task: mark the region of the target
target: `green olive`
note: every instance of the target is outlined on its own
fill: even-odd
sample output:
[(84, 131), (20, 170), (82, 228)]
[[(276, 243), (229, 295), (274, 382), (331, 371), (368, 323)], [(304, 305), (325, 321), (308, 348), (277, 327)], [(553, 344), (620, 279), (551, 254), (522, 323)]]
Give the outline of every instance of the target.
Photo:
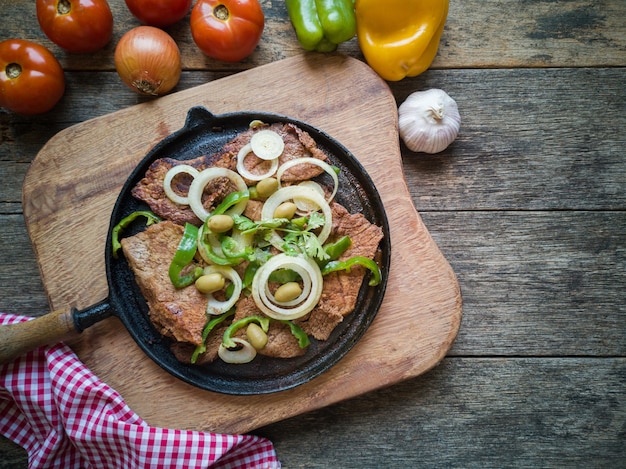
[(222, 274), (218, 273), (213, 273), (209, 274), (203, 275), (196, 280), (195, 285), (198, 290), (202, 293), (206, 294), (215, 292), (220, 290), (224, 288), (225, 284), (225, 279)]
[(256, 188), (257, 194), (259, 198), (265, 199), (269, 197), (278, 190), (279, 186), (278, 180), (275, 178), (265, 178), (257, 183)]
[(246, 336), (249, 342), (256, 350), (260, 350), (264, 348), (268, 341), (268, 336), (258, 324), (254, 323), (250, 323), (247, 327), (246, 332)]
[(298, 282), (287, 282), (279, 287), (274, 294), (275, 300), (280, 303), (283, 303), (291, 301), (295, 299), (302, 293), (302, 289)]
[(215, 215), (209, 218), (207, 222), (208, 227), (212, 232), (217, 233), (224, 233), (233, 228), (234, 222), (233, 218), (228, 215), (221, 214), (219, 215)]
[(276, 209), (274, 213), (274, 218), (281, 218), (292, 219), (295, 214), (297, 210), (297, 206), (292, 202), (284, 202), (279, 205)]

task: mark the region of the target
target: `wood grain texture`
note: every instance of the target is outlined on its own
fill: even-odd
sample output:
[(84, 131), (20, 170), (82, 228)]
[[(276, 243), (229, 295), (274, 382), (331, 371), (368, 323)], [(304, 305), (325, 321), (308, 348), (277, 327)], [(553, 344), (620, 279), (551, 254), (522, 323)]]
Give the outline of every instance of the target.
[[(121, 393), (132, 409), (154, 426), (240, 433), (415, 376), (435, 366), (446, 354), (458, 332), (461, 316), (461, 297), (453, 271), (436, 246), (414, 208), (403, 175), (397, 135), (397, 106), (386, 84), (360, 61), (346, 57), (310, 55), (280, 61), (73, 126), (49, 140), (34, 160), (25, 178), (23, 193), (25, 219), (41, 269), (44, 285), (54, 308), (86, 307), (106, 297), (107, 287), (103, 257), (109, 215), (121, 186), (135, 165), (156, 142), (181, 127), (190, 107), (201, 104), (215, 113), (250, 110), (283, 113), (315, 125), (343, 143), (365, 167), (379, 191), (390, 223), (392, 256), (385, 300), (372, 326), (353, 350), (328, 372), (313, 381), (295, 389), (269, 395), (246, 397), (225, 396), (198, 390), (171, 377), (147, 359), (114, 319), (105, 321), (70, 341), (79, 356), (95, 373)], [(356, 86), (367, 99), (356, 102), (351, 99), (350, 90)], [(270, 77), (282, 76), (284, 81), (271, 83)], [(267, 83), (261, 90), (253, 83)]]
[[(446, 358), (442, 364), (427, 374), (331, 407), (272, 425), (256, 432), (276, 442), (277, 454), (286, 468), (324, 469), (330, 467), (353, 469), (380, 467), (395, 469), (412, 467), (515, 468), (546, 468), (623, 467), (625, 459), (624, 441), (626, 436), (626, 358), (500, 358), (470, 358)], [(377, 418), (367, 418), (373, 412)]]
[[(388, 84), (398, 104), (411, 92), (429, 87), (445, 88), (460, 104), (463, 121), (459, 138), (443, 155), (415, 155), (401, 145), (404, 172), (412, 199), (428, 230), (456, 273), (463, 295), (463, 322), (452, 348), (440, 365), (418, 377), (261, 428), (256, 431), (270, 437), (285, 468), (461, 467), (465, 468), (542, 467), (551, 468), (626, 467), (626, 408), (624, 282), (626, 165), (623, 157), (626, 99), (626, 3), (622, 0), (468, 0), (451, 2), (450, 14), (433, 67), (421, 76)], [(124, 89), (112, 66), (113, 43), (98, 55), (70, 56), (51, 45), (38, 28), (31, 0), (0, 0), (3, 17), (0, 38), (28, 37), (50, 46), (65, 66), (68, 85), (65, 96), (52, 113), (28, 118), (0, 111), (0, 297), (1, 311), (38, 316), (49, 308), (22, 214), (20, 188), (29, 164), (43, 145), (63, 128), (147, 101)], [(248, 59), (234, 66), (205, 59), (194, 49), (184, 23), (169, 30), (180, 41), (185, 68), (177, 92), (241, 71), (302, 53), (287, 25), (283, 2), (262, 1), (268, 26), (259, 49)], [(0, 468), (27, 468), (26, 452), (0, 437)], [(126, 11), (122, 0), (108, 0), (116, 16), (115, 37), (137, 23)], [(341, 53), (363, 60), (354, 40), (340, 47)]]
[(433, 237), (450, 262), (461, 283), (464, 300), (464, 315), (459, 337), (448, 355), (455, 356), (482, 356), (486, 355), (509, 356), (626, 356), (626, 243), (624, 235), (626, 211), (499, 211), (422, 212), (423, 221), (433, 230)]

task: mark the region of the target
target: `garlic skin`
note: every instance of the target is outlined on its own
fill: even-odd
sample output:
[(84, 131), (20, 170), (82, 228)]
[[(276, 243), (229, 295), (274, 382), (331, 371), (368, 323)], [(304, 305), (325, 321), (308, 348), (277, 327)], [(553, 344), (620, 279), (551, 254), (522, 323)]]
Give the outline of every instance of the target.
[(400, 106), (398, 110), (399, 135), (409, 149), (415, 152), (422, 152), (431, 154), (438, 153), (446, 149), (456, 138), (460, 129), (461, 119), (457, 104), (444, 90), (434, 88), (425, 91), (413, 92)]

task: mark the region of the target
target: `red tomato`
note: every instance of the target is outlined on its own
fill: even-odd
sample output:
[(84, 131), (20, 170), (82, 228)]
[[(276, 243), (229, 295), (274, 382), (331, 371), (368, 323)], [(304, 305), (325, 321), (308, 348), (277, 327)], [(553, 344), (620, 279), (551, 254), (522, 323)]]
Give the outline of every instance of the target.
[(228, 62), (236, 62), (242, 60), (252, 53), (260, 40), (264, 27), (264, 14), (258, 0), (199, 0), (192, 10), (190, 22), (192, 35), (195, 43), (203, 53), (212, 58)]
[(52, 53), (45, 47), (36, 43), (20, 39), (8, 39), (0, 43), (0, 106), (17, 113), (32, 115), (46, 112), (54, 107), (64, 94), (65, 88), (65, 81), (63, 69)]
[(37, 17), (40, 27), (49, 39), (62, 48), (73, 53), (85, 53), (94, 52), (104, 47), (111, 40), (113, 28), (113, 17), (109, 6), (106, 0), (36, 0)]
[(127, 6), (131, 13), (144, 24), (159, 27), (167, 27), (184, 18), (191, 8), (192, 0), (125, 0)]

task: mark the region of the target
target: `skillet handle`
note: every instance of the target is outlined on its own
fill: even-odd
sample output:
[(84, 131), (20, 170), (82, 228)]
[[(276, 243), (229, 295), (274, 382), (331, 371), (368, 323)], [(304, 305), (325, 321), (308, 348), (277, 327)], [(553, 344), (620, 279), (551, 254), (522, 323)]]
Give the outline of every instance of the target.
[(26, 353), (40, 346), (52, 344), (60, 342), (70, 337), (77, 332), (73, 318), (75, 310), (71, 309), (69, 310), (57, 310), (32, 320), (8, 325), (0, 326), (0, 364), (5, 364)]

